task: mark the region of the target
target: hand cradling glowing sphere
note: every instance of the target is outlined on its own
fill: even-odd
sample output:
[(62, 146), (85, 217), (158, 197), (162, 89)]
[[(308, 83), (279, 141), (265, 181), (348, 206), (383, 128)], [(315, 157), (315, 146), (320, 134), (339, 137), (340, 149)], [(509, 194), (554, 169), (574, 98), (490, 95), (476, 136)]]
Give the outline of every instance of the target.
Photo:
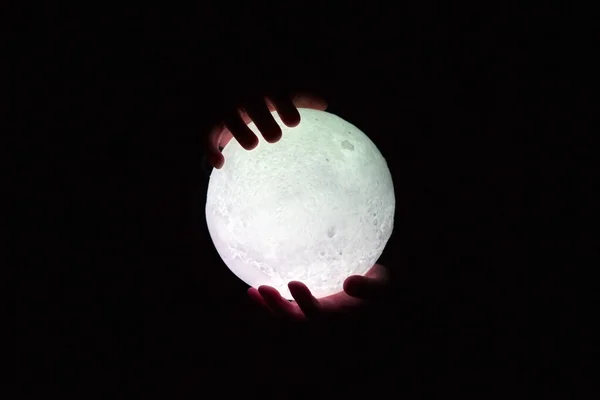
[(287, 128), (274, 112), (275, 121), (282, 127), (283, 135), (279, 142), (272, 144), (266, 142), (253, 124), (248, 125), (259, 138), (259, 146), (248, 152), (234, 139), (222, 150), (226, 161), (222, 169), (213, 169), (209, 182), (206, 207), (206, 215), (209, 232), (220, 256), (233, 273), (249, 285), (256, 287), (263, 285), (274, 286), (284, 298), (292, 299), (286, 284), (294, 280), (304, 282), (317, 299), (342, 290), (344, 280), (351, 275), (364, 274), (378, 260), (392, 232), (395, 207), (393, 182), (385, 160), (377, 148), (365, 134), (348, 122), (330, 113), (308, 109), (300, 109), (301, 123), (295, 128)]

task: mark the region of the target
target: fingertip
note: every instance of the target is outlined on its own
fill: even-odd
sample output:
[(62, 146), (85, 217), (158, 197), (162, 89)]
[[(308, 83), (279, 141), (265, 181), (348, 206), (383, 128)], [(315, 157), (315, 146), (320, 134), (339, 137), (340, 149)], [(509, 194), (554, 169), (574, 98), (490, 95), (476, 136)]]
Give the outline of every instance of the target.
[(291, 293), (297, 304), (305, 316), (309, 319), (313, 319), (318, 317), (321, 311), (321, 307), (319, 302), (312, 294), (309, 288), (304, 284), (297, 281), (293, 281), (288, 283), (288, 287)]
[(258, 292), (262, 299), (265, 303), (273, 312), (277, 312), (281, 310), (280, 302), (281, 296), (279, 292), (275, 288), (268, 286), (263, 285), (258, 287)]
[(356, 276), (351, 276), (347, 278), (344, 282), (343, 286), (343, 290), (348, 294), (352, 296), (356, 296), (361, 295), (363, 287), (366, 281), (363, 276), (354, 275)]
[(292, 296), (298, 303), (299, 299), (300, 301), (304, 298), (311, 295), (311, 294), (308, 288), (302, 283), (298, 281), (292, 281), (288, 283), (288, 288)]
[(249, 151), (253, 150), (258, 146), (259, 142), (257, 137), (255, 136), (251, 137), (253, 138), (248, 138), (243, 141), (244, 142), (239, 144), (246, 150)]
[(268, 134), (263, 134), (263, 136), (267, 142), (273, 144), (273, 143), (277, 143), (282, 137), (282, 131), (280, 127), (276, 124), (275, 126), (270, 129), (269, 130)]
[(287, 95), (280, 93), (272, 96), (274, 101), (266, 100), (270, 110), (275, 110), (279, 116), (282, 122), (288, 127), (293, 127), (297, 126), (300, 122), (301, 117), (299, 112), (294, 104), (293, 99)]
[(260, 286), (258, 290), (268, 307), (275, 315), (293, 319), (296, 320), (300, 320), (304, 317), (297, 305), (282, 297), (277, 289), (269, 286)]
[(284, 113), (279, 114), (282, 121), (287, 127), (295, 127), (299, 125), (301, 121), (301, 117), (299, 112), (296, 108), (292, 108), (291, 110), (284, 114)]
[(211, 155), (210, 160), (210, 164), (214, 167), (212, 168), (221, 169), (223, 166), (225, 161), (223, 156), (220, 152), (215, 154)]
[(261, 303), (262, 301), (262, 297), (259, 292), (256, 288), (250, 287), (247, 291), (248, 296), (254, 301), (258, 303)]
[(268, 286), (262, 285), (257, 288), (258, 292), (262, 294), (264, 292), (267, 290), (268, 290)]
[(245, 150), (252, 150), (258, 146), (258, 139), (255, 134), (242, 119), (239, 113), (233, 113), (224, 121), (224, 126)]
[(306, 288), (306, 285), (299, 281), (291, 281), (288, 283), (288, 287), (291, 291), (291, 289)]
[(266, 285), (262, 285), (258, 287), (258, 292), (263, 296), (275, 296), (279, 295), (279, 292), (274, 288)]
[(270, 140), (266, 140), (267, 142), (271, 144), (275, 144), (275, 143), (279, 142), (279, 139), (280, 141), (282, 136), (279, 136), (279, 137), (268, 139)]

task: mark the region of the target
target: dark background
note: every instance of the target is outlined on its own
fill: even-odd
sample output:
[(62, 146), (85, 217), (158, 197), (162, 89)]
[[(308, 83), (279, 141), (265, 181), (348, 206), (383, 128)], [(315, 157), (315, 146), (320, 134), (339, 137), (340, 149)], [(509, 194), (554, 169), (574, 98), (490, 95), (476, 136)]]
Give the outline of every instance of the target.
[[(568, 393), (582, 377), (578, 362), (591, 357), (591, 341), (567, 339), (583, 312), (577, 303), (591, 292), (574, 288), (584, 279), (573, 271), (591, 246), (592, 184), (599, 177), (592, 165), (591, 144), (583, 136), (591, 120), (591, 83), (584, 74), (591, 65), (593, 44), (590, 25), (570, 7), (518, 9), (508, 3), (500, 7), (461, 7), (422, 2), (393, 4), (251, 3), (196, 4), (195, 6), (67, 7), (52, 5), (7, 14), (10, 21), (4, 39), (12, 53), (6, 76), (12, 95), (8, 107), (17, 132), (17, 204), (29, 210), (15, 231), (21, 277), (17, 283), (17, 374), (24, 390), (83, 389), (91, 394), (159, 390), (172, 397), (187, 394), (226, 397), (239, 395), (287, 398), (320, 395), (392, 396), (404, 391), (422, 393), (475, 386), (493, 392), (526, 384), (537, 388), (551, 385)], [(204, 223), (204, 207), (207, 179), (202, 157), (202, 139), (222, 108), (240, 96), (274, 86), (323, 95), (332, 111), (355, 124), (370, 136), (386, 158), (394, 178), (397, 207), (394, 233), (380, 262), (394, 271), (394, 297), (364, 314), (326, 324), (299, 326), (270, 318), (248, 301), (245, 285), (229, 272), (215, 251)]]

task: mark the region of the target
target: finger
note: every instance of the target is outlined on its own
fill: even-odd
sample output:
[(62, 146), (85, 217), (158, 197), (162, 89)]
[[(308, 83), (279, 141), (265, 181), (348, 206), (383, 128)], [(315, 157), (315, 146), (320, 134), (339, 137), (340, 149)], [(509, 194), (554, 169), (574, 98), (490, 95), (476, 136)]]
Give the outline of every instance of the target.
[(344, 291), (349, 295), (353, 297), (365, 300), (374, 300), (381, 297), (385, 293), (386, 285), (376, 278), (371, 278), (364, 276), (350, 276), (345, 281), (343, 287)]
[(289, 127), (293, 127), (297, 126), (300, 122), (301, 117), (293, 101), (289, 96), (282, 95), (276, 94), (278, 95), (273, 95), (267, 100), (267, 104), (269, 105), (271, 109), (276, 111), (284, 124)]
[(267, 286), (261, 286), (257, 289), (265, 302), (275, 315), (282, 316), (294, 319), (303, 319), (303, 315), (299, 308), (281, 296), (279, 292), (274, 288)]
[(252, 121), (250, 117), (246, 111), (242, 109), (240, 109), (239, 112), (239, 114), (243, 121), (246, 125), (250, 124)]
[(258, 144), (258, 139), (249, 127), (244, 122), (238, 111), (234, 110), (227, 115), (224, 122), (225, 126), (237, 140), (243, 148), (247, 150), (251, 150), (255, 148)]
[(288, 284), (288, 287), (292, 295), (300, 309), (303, 313), (308, 319), (314, 319), (319, 317), (322, 313), (322, 308), (319, 302), (311, 293), (307, 286), (300, 282), (296, 281), (293, 281)]
[(326, 101), (318, 97), (309, 94), (301, 93), (293, 96), (292, 100), (294, 104), (297, 108), (308, 108), (323, 111), (327, 109), (328, 105)]
[(221, 153), (219, 149), (219, 143), (221, 135), (225, 127), (223, 123), (217, 125), (210, 131), (205, 144), (206, 150), (205, 148), (207, 160), (212, 167), (217, 168), (221, 168), (224, 163), (224, 158)]
[(263, 99), (257, 102), (252, 102), (245, 106), (245, 110), (267, 142), (274, 143), (280, 140), (282, 135), (282, 130), (273, 117), (266, 104)]
[(267, 310), (270, 310), (268, 306), (262, 296), (256, 288), (251, 287), (247, 290), (248, 295), (253, 302), (259, 306)]

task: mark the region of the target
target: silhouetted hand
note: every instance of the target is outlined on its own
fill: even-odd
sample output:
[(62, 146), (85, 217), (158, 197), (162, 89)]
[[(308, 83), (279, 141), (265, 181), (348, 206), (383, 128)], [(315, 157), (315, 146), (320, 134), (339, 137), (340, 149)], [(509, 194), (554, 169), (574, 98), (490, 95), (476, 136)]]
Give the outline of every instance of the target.
[(291, 97), (260, 97), (256, 99), (247, 101), (238, 109), (232, 109), (228, 111), (223, 121), (213, 128), (208, 136), (207, 151), (208, 162), (215, 168), (221, 168), (225, 161), (220, 149), (224, 147), (234, 136), (245, 150), (253, 150), (258, 144), (258, 139), (248, 126), (249, 122), (254, 122), (266, 141), (270, 143), (275, 143), (281, 138), (282, 132), (281, 128), (276, 122), (271, 113), (272, 111), (276, 111), (285, 125), (289, 127), (297, 126), (300, 122), (300, 115), (297, 108), (309, 108), (324, 111), (327, 107), (327, 103), (321, 99), (310, 95), (302, 94)]
[(344, 282), (343, 291), (317, 300), (302, 282), (293, 281), (288, 284), (289, 290), (296, 301), (289, 301), (283, 298), (275, 288), (268, 286), (261, 286), (257, 289), (253, 288), (248, 289), (248, 295), (258, 304), (278, 316), (300, 321), (304, 320), (321, 319), (334, 314), (341, 314), (353, 311), (375, 300), (382, 298), (386, 292), (390, 290), (388, 270), (380, 264), (375, 264), (364, 276), (356, 275), (348, 277)]

